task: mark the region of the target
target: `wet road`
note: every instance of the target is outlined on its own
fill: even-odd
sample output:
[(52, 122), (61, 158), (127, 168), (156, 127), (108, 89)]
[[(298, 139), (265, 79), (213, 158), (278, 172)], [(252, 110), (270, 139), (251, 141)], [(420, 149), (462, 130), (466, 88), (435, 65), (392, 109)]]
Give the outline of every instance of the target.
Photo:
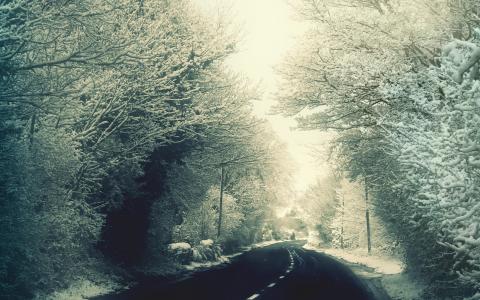
[(270, 246), (251, 250), (235, 258), (231, 263), (220, 268), (199, 272), (188, 278), (173, 282), (163, 283), (152, 280), (146, 281), (129, 290), (117, 295), (110, 295), (94, 298), (98, 300), (152, 299), (229, 299), (270, 299), (281, 300), (285, 299), (358, 300), (376, 300), (364, 282), (358, 278), (348, 267), (325, 255), (312, 251), (303, 249), (300, 242), (293, 242), (276, 243)]

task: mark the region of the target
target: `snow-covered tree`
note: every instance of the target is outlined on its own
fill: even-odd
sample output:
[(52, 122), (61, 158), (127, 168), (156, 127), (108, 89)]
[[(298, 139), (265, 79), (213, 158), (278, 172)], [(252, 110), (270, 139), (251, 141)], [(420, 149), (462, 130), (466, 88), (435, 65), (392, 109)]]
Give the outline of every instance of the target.
[[(192, 207), (187, 213), (182, 223), (175, 228), (175, 232), (174, 241), (187, 241), (196, 245), (201, 240), (209, 239), (216, 240), (217, 238), (218, 204), (218, 196), (220, 191), (218, 187), (214, 187), (207, 192), (205, 198), (200, 200), (197, 207)], [(234, 239), (236, 231), (241, 225), (245, 217), (239, 206), (239, 201), (227, 193), (224, 193), (224, 214), (223, 233), (219, 242), (221, 243), (229, 239)]]
[(479, 126), (478, 105), (479, 87), (476, 66), (479, 59), (476, 54), (479, 48), (476, 43), (455, 40), (446, 45), (443, 50), (440, 67), (432, 67), (420, 73), (414, 72), (407, 73), (398, 83), (384, 86), (385, 97), (401, 102), (405, 109), (394, 119), (390, 119), (395, 130), (390, 131), (388, 138), (391, 144), (392, 154), (396, 155), (400, 165), (399, 171), (403, 173), (403, 179), (394, 187), (402, 192), (409, 191), (408, 199), (413, 203), (417, 213), (411, 216), (410, 222), (418, 228), (427, 225), (426, 230), (435, 235), (438, 243), (445, 246), (444, 253), (454, 251), (449, 260), (449, 271), (453, 277), (458, 277), (461, 283), (478, 290), (479, 251), (477, 226), (479, 209), (478, 170), (478, 130)]
[(1, 291), (12, 295), (25, 291), (24, 297), (30, 297), (35, 290), (49, 290), (63, 285), (92, 265), (94, 248), (104, 227), (105, 216), (122, 207), (124, 199), (135, 193), (146, 162), (156, 149), (196, 138), (200, 135), (202, 126), (208, 127), (213, 121), (206, 111), (212, 103), (204, 95), (219, 87), (217, 67), (233, 49), (235, 41), (222, 24), (215, 24), (196, 13), (188, 1), (134, 1), (126, 0), (110, 2), (92, 0), (65, 2), (15, 0), (0, 3), (0, 103), (1, 165), (11, 170), (11, 176), (2, 176), (0, 191), (3, 206), (1, 216)]
[(338, 199), (336, 191), (338, 184), (338, 179), (332, 174), (330, 174), (324, 178), (316, 180), (318, 181), (309, 187), (299, 201), (300, 202), (304, 212), (307, 216), (307, 222), (309, 225), (309, 230), (314, 230), (318, 232), (318, 236), (321, 242), (329, 245), (333, 239), (331, 227), (338, 205), (342, 203), (341, 199)]
[[(480, 57), (478, 49), (478, 3), (466, 1), (300, 1), (299, 9), (315, 26), (308, 39), (281, 70), (286, 80), (294, 83), (298, 88), (286, 88), (280, 95), (280, 110), (289, 115), (298, 115), (301, 127), (335, 130), (339, 132), (333, 146), (336, 161), (350, 178), (366, 181), (376, 213), (405, 248), (409, 269), (429, 282), (435, 298), (478, 296), (478, 273), (477, 190), (478, 182), (477, 161), (478, 61)], [(444, 284), (445, 280), (451, 282), (447, 288)]]

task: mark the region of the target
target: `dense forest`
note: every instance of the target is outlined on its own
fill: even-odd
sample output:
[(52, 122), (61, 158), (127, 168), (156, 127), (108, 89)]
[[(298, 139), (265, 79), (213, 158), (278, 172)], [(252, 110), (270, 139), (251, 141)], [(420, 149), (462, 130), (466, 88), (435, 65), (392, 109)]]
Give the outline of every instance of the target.
[[(297, 50), (292, 52), (281, 68), (284, 80), (277, 110), (287, 115), (298, 117), (301, 128), (333, 131), (336, 133), (331, 155), (339, 170), (345, 172), (349, 178), (365, 184), (378, 215), (390, 231), (405, 247), (407, 268), (430, 287), (425, 293), (425, 299), (480, 299), (480, 171), (480, 124), (478, 67), (480, 56), (480, 7), (478, 1), (462, 0), (458, 1), (322, 0), (294, 1), (302, 17), (312, 23), (313, 27)], [(331, 219), (335, 209), (321, 202), (316, 205)], [(328, 196), (334, 189), (322, 188), (322, 194)]]
[(288, 173), (277, 161), (283, 157), (283, 147), (268, 124), (252, 115), (251, 101), (257, 93), (250, 84), (224, 67), (225, 58), (235, 50), (237, 35), (221, 17), (207, 20), (187, 1), (84, 0), (76, 1), (15, 1), (0, 1), (0, 171), (0, 298), (21, 299), (67, 286), (79, 278), (97, 279), (99, 270), (109, 273), (114, 265), (128, 272), (148, 266), (150, 271), (164, 266), (168, 243), (187, 240), (193, 245), (201, 240), (213, 239), (227, 251), (260, 240), (269, 205), (288, 192)]

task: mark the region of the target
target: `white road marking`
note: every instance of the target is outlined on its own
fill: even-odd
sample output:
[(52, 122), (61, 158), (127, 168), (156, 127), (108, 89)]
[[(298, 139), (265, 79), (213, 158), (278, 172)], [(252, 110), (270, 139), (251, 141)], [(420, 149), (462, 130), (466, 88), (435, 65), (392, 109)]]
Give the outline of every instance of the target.
[(295, 250), (293, 250), (293, 254), (294, 254), (298, 261), (300, 266), (301, 266), (305, 263), (304, 259), (300, 256), (298, 254)]
[[(290, 273), (293, 267), (294, 263), (294, 261), (292, 253), (289, 249), (286, 250), (289, 252), (290, 260), (290, 265), (288, 269), (286, 270), (286, 274)], [(257, 298), (261, 296), (259, 295), (265, 291), (265, 289), (262, 289), (259, 293), (251, 295), (247, 300), (252, 300), (257, 299)], [(270, 288), (274, 287), (277, 283), (276, 282), (272, 282), (266, 287)], [(283, 275), (278, 277), (280, 278), (278, 279), (283, 279), (286, 277)], [(294, 254), (296, 254), (295, 251)]]

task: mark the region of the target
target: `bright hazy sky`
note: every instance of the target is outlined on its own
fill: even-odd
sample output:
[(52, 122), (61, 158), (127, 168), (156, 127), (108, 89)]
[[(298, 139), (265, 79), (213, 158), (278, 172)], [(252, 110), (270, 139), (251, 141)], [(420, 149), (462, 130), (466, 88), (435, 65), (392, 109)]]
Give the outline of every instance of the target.
[(272, 116), (267, 114), (270, 107), (274, 102), (274, 94), (277, 88), (277, 77), (274, 67), (282, 62), (285, 54), (295, 45), (296, 39), (304, 33), (308, 25), (299, 21), (294, 16), (293, 8), (289, 6), (286, 0), (193, 0), (207, 10), (218, 11), (215, 6), (231, 7), (234, 22), (241, 28), (243, 38), (239, 46), (239, 52), (230, 58), (228, 63), (235, 71), (243, 73), (252, 80), (260, 83), (261, 89), (265, 91), (263, 98), (259, 101), (255, 101), (254, 106), (256, 114), (267, 119), (277, 133), (288, 145), (289, 151), (297, 165), (297, 172), (295, 176), (295, 186), (300, 191), (304, 190), (307, 186), (315, 181), (317, 176), (324, 174), (326, 165), (321, 163), (312, 154), (312, 146), (321, 144), (325, 139), (321, 133), (305, 132), (290, 129), (296, 125), (294, 120), (278, 116)]

